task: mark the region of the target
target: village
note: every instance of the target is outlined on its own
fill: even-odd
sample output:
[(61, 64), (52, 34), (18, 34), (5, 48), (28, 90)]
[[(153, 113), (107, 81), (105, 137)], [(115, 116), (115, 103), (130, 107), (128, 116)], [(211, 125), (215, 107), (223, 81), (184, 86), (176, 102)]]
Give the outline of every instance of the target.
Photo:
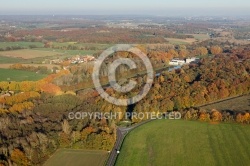
[(60, 64), (64, 62), (69, 62), (69, 64), (76, 64), (85, 63), (93, 61), (97, 60), (96, 59), (94, 56), (90, 55), (80, 56), (81, 55), (77, 55), (69, 58), (64, 59), (64, 60), (59, 58), (57, 59), (47, 60), (42, 63), (56, 64)]
[(76, 64), (88, 62), (94, 61), (97, 59), (93, 56), (88, 55), (86, 56), (80, 56), (78, 55), (74, 57), (67, 59), (69, 60), (71, 64)]

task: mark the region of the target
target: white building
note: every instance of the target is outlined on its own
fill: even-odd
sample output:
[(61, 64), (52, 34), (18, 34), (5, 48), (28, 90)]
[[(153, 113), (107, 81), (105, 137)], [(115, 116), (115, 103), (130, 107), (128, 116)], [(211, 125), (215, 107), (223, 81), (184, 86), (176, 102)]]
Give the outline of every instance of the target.
[(187, 65), (188, 64), (192, 62), (195, 62), (197, 59), (194, 57), (190, 58), (187, 58), (186, 61)]
[(184, 60), (176, 59), (172, 59), (169, 63), (169, 65), (175, 65), (173, 66), (181, 65), (185, 64), (185, 61)]
[(169, 63), (169, 65), (176, 66), (181, 66), (185, 64), (188, 64), (192, 62), (196, 62), (200, 59), (193, 57), (191, 58), (187, 58), (184, 60), (183, 60), (176, 58), (172, 59)]

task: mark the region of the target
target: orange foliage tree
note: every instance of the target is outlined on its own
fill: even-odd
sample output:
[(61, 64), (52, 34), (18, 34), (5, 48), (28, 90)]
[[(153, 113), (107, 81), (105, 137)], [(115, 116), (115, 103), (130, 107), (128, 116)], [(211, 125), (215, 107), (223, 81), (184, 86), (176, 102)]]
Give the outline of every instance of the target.
[(221, 47), (217, 46), (212, 46), (210, 52), (211, 50), (211, 53), (215, 55), (218, 54), (222, 53), (222, 51), (223, 51)]
[(209, 114), (205, 112), (201, 112), (199, 116), (199, 120), (202, 121), (210, 121), (210, 115)]
[(173, 49), (171, 49), (167, 52), (174, 57), (178, 57), (179, 53), (178, 55), (178, 52)]
[(11, 154), (11, 161), (13, 161), (16, 165), (21, 166), (29, 166), (30, 164), (29, 160), (22, 151), (18, 149), (14, 149), (12, 153)]
[(46, 83), (41, 86), (41, 91), (49, 93), (57, 94), (57, 93), (61, 92), (61, 88), (58, 86), (54, 84), (50, 83)]
[(211, 120), (214, 122), (218, 122), (222, 121), (222, 114), (218, 111), (214, 109), (213, 108), (211, 116)]

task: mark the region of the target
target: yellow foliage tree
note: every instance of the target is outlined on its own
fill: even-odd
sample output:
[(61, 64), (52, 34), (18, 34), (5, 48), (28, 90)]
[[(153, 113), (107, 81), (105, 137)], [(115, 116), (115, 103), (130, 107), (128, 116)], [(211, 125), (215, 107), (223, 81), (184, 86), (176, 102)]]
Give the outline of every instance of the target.
[(207, 48), (203, 47), (199, 47), (195, 49), (195, 53), (198, 55), (207, 55), (208, 53), (208, 52)]
[(26, 109), (27, 110), (32, 110), (30, 109), (34, 108), (34, 104), (31, 102), (22, 102), (24, 103), (19, 103), (15, 104), (11, 107), (9, 109), (10, 112), (21, 112)]
[(189, 53), (188, 50), (184, 49), (181, 49), (179, 52), (179, 57), (184, 58), (187, 56), (188, 56)]

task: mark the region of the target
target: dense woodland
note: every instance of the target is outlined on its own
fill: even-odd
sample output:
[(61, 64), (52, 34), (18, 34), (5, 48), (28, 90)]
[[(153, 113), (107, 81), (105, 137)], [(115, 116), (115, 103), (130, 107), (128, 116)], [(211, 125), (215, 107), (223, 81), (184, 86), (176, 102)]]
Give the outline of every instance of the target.
[(189, 38), (193, 38), (193, 35), (177, 34), (166, 29), (140, 29), (116, 28), (98, 27), (95, 28), (63, 29), (59, 30), (47, 29), (20, 30), (14, 31), (7, 37), (1, 39), (7, 41), (28, 41), (35, 42), (33, 41), (47, 42), (45, 41), (51, 42), (55, 41), (60, 42), (69, 42), (74, 41), (72, 42), (95, 43), (105, 43), (103, 44), (112, 43), (164, 43), (167, 41), (163, 38), (178, 38), (182, 39)]
[[(250, 119), (249, 110), (243, 110), (237, 113), (227, 112), (221, 112), (215, 109), (207, 111), (196, 108), (200, 105), (226, 98), (250, 93), (250, 50), (248, 46), (231, 49), (225, 52), (218, 46), (214, 46), (209, 48), (203, 47), (198, 47), (193, 49), (179, 48), (169, 48), (166, 54), (159, 45), (154, 48), (147, 49), (147, 47), (141, 48), (153, 61), (163, 61), (169, 57), (182, 56), (188, 56), (190, 51), (195, 51), (201, 55), (210, 53), (215, 55), (202, 57), (199, 63), (194, 63), (172, 71), (164, 71), (158, 76), (154, 80), (153, 86), (147, 96), (142, 100), (134, 105), (127, 107), (120, 107), (113, 105), (102, 99), (94, 89), (89, 89), (81, 91), (77, 93), (68, 87), (68, 89), (60, 81), (69, 77), (77, 74), (78, 69), (64, 70), (38, 81), (10, 82), (0, 82), (0, 160), (0, 165), (16, 164), (19, 165), (39, 165), (45, 161), (55, 150), (61, 147), (88, 149), (94, 149), (111, 150), (114, 144), (116, 136), (116, 124), (124, 120), (129, 120), (133, 123), (141, 121), (137, 119), (125, 119), (122, 115), (116, 120), (101, 118), (91, 119), (87, 118), (80, 120), (73, 120), (68, 118), (69, 112), (122, 112), (123, 116), (127, 111), (132, 112), (148, 112), (163, 113), (169, 111), (179, 111), (183, 114), (183, 118), (189, 120), (195, 120), (219, 122), (224, 121), (243, 123), (250, 124)], [(146, 76), (141, 75), (135, 78), (139, 85), (132, 91), (127, 94), (123, 94), (115, 93), (112, 88), (106, 88), (107, 93), (111, 94), (119, 98), (123, 98), (131, 96), (140, 92), (140, 85), (144, 85)], [(119, 56), (132, 56), (127, 54)], [(83, 79), (79, 84), (85, 82)]]
[[(193, 48), (188, 48), (184, 45), (175, 46), (171, 44), (150, 44), (146, 45), (138, 45), (137, 47), (141, 50), (143, 50), (146, 55), (150, 58), (152, 65), (155, 70), (159, 70), (163, 68), (167, 68), (170, 60), (174, 58), (178, 58), (183, 59), (196, 56), (197, 57), (203, 57), (205, 56), (219, 54), (223, 52), (222, 48), (216, 45), (207, 47), (201, 46), (197, 46)], [(93, 63), (88, 63), (86, 64), (72, 65), (68, 67), (70, 74), (60, 77), (54, 80), (54, 83), (60, 86), (65, 91), (71, 90), (76, 91), (74, 90), (85, 89), (89, 87), (93, 87), (91, 74), (93, 69)], [(124, 66), (119, 67), (116, 72), (123, 77), (132, 77), (136, 75), (141, 73), (146, 70), (143, 64), (137, 56), (127, 52), (118, 52), (111, 56), (107, 59), (102, 67), (100, 74), (104, 83), (107, 83), (108, 70), (108, 66), (115, 60), (120, 57), (133, 59), (134, 62), (136, 62), (137, 68), (136, 70), (129, 70)], [(60, 65), (68, 65), (69, 63), (64, 62)], [(86, 79), (88, 81), (82, 81)]]

